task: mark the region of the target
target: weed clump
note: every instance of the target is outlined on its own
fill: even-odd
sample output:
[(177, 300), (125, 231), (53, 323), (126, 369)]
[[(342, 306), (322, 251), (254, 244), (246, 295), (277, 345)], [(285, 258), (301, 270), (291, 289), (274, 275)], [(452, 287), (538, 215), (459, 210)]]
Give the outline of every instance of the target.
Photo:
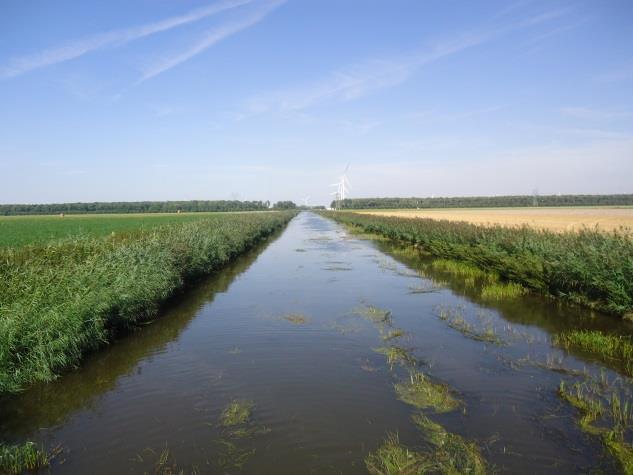
[(221, 425), (225, 427), (229, 427), (247, 423), (250, 420), (254, 406), (253, 401), (247, 400), (232, 400), (223, 411), (220, 418)]
[(39, 448), (32, 442), (27, 442), (21, 445), (8, 445), (0, 444), (0, 473), (15, 474), (19, 474), (28, 470), (32, 471), (49, 465), (50, 457), (45, 451)]
[(394, 386), (397, 395), (400, 400), (419, 409), (431, 409), (438, 413), (444, 413), (452, 411), (456, 409), (460, 406), (460, 402), (454, 398), (448, 386), (444, 384), (431, 381), (429, 378), (422, 373), (417, 371), (412, 371), (409, 376), (408, 380), (398, 383)]
[(308, 323), (310, 319), (306, 316), (302, 314), (289, 314), (283, 317), (283, 318), (293, 324), (298, 325), (303, 325)]
[(582, 351), (607, 363), (617, 363), (625, 372), (629, 376), (633, 376), (633, 340), (629, 337), (606, 334), (598, 331), (582, 330), (573, 330), (556, 335), (553, 339), (553, 343), (566, 349), (566, 350), (575, 349)]
[(376, 451), (369, 454), (365, 459), (365, 464), (368, 471), (371, 475), (410, 475), (426, 473), (433, 467), (423, 455), (404, 446), (400, 443), (398, 434), (393, 434), (389, 434), (383, 444)]
[(515, 299), (527, 293), (527, 289), (519, 284), (510, 282), (510, 283), (495, 282), (497, 283), (485, 284), (481, 291), (481, 297), (486, 300), (494, 300), (498, 301)]
[(430, 448), (427, 458), (432, 462), (433, 472), (447, 474), (470, 474), (477, 475), (486, 473), (486, 463), (475, 443), (466, 441), (461, 436), (449, 432), (442, 426), (432, 421), (424, 415), (420, 413), (413, 416), (414, 423), (422, 430), (423, 436)]
[(415, 357), (411, 354), (411, 350), (398, 346), (389, 346), (387, 347), (383, 347), (375, 348), (374, 351), (381, 354), (386, 355), (387, 361), (392, 371), (395, 364), (399, 364), (406, 367), (414, 366), (418, 363)]

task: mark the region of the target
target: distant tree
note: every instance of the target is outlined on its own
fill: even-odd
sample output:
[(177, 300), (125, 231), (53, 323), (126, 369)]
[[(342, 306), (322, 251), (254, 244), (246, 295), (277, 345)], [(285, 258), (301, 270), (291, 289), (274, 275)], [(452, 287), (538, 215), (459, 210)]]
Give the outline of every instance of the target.
[(290, 201), (279, 201), (274, 204), (273, 208), (276, 209), (293, 209), (297, 208), (297, 206), (294, 202)]

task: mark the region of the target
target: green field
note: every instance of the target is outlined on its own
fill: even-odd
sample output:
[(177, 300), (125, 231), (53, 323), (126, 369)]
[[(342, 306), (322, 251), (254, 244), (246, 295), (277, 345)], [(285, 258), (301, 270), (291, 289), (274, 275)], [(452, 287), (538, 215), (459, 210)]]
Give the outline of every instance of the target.
[(198, 213), (122, 214), (101, 214), (67, 215), (63, 217), (58, 215), (36, 216), (0, 216), (0, 247), (18, 247), (26, 245), (49, 243), (60, 239), (92, 236), (96, 237), (120, 233), (136, 232), (140, 230), (147, 230), (153, 227), (162, 225), (194, 222), (219, 214), (202, 212)]
[(96, 216), (2, 218), (4, 247), (0, 248), (0, 393), (16, 391), (33, 382), (51, 380), (63, 369), (78, 363), (85, 353), (106, 343), (119, 331), (155, 316), (163, 302), (194, 278), (216, 271), (233, 259), (282, 227), (296, 214), (292, 211), (171, 215)]

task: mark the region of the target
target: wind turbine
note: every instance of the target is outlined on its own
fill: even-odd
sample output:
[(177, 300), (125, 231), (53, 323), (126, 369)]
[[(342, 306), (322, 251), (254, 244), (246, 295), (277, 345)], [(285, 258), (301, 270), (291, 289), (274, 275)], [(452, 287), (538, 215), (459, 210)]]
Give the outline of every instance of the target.
[(302, 199), (303, 203), (303, 204), (305, 207), (309, 207), (309, 201), (310, 197), (308, 196)]
[(331, 186), (336, 186), (338, 189), (330, 194), (335, 195), (336, 207), (338, 209), (342, 200), (344, 200), (349, 192), (350, 185), (349, 180), (347, 177), (347, 173), (350, 167), (349, 162), (346, 167), (342, 176), (341, 175), (338, 182), (330, 185)]

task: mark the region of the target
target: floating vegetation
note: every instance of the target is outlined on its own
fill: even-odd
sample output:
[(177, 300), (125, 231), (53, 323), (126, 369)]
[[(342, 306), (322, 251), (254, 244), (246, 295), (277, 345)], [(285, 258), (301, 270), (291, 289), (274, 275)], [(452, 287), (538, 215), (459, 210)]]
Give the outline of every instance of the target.
[(489, 322), (484, 328), (478, 329), (464, 319), (461, 308), (439, 307), (438, 316), (441, 320), (445, 321), (449, 327), (454, 329), (471, 339), (496, 344), (502, 346), (503, 342), (497, 335), (494, 326)]
[(506, 300), (515, 299), (527, 293), (527, 289), (519, 284), (510, 282), (511, 283), (505, 283), (498, 282), (484, 285), (481, 291), (481, 297), (486, 300)]
[(234, 347), (228, 351), (229, 354), (236, 355), (242, 353), (242, 350), (238, 347)]
[(360, 366), (363, 371), (370, 372), (374, 372), (379, 370), (380, 369), (372, 365), (368, 359), (365, 359), (361, 364)]
[(225, 471), (229, 469), (243, 470), (244, 466), (255, 453), (255, 449), (245, 449), (238, 447), (235, 443), (223, 439), (215, 441), (224, 448), (218, 454), (216, 460), (216, 465), (221, 469)]
[(232, 400), (223, 411), (220, 417), (220, 422), (222, 426), (229, 427), (247, 423), (250, 420), (254, 406), (253, 400)]
[[(135, 458), (131, 460), (140, 463), (146, 463), (146, 459), (157, 459), (153, 464), (153, 468), (152, 473), (156, 475), (183, 475), (187, 473), (194, 475), (200, 474), (199, 469), (195, 466), (186, 472), (183, 468), (178, 466), (174, 456), (169, 448), (166, 447), (159, 453), (150, 448), (143, 449), (150, 454), (144, 457), (142, 453), (137, 454)], [(147, 462), (151, 462), (151, 460), (147, 460)]]
[(604, 445), (615, 459), (619, 462), (625, 474), (633, 474), (633, 446), (631, 442), (633, 427), (633, 412), (631, 402), (627, 400), (623, 401), (619, 390), (614, 385), (609, 383), (604, 375), (601, 382), (577, 383), (569, 386), (562, 380), (558, 390), (558, 395), (579, 411), (579, 425), (582, 430), (590, 434), (600, 437)]
[(388, 333), (382, 336), (383, 341), (387, 342), (397, 338), (400, 338), (406, 335), (406, 331), (399, 329), (392, 329), (388, 331)]
[(627, 375), (633, 376), (633, 341), (631, 337), (606, 334), (598, 331), (584, 330), (573, 330), (556, 335), (552, 340), (555, 345), (563, 347), (567, 350), (574, 349), (582, 351), (611, 365), (615, 363), (624, 370)]
[(8, 445), (0, 444), (0, 473), (15, 474), (19, 474), (28, 470), (31, 471), (48, 466), (52, 456), (45, 451), (39, 448), (32, 442), (27, 442), (21, 445)]
[(391, 311), (387, 310), (381, 309), (372, 305), (368, 305), (354, 309), (354, 313), (363, 317), (369, 320), (373, 323), (383, 325), (392, 325), (392, 316)]
[(443, 427), (419, 412), (413, 416), (414, 423), (421, 429), (426, 442), (432, 447), (426, 455), (428, 461), (432, 463), (432, 472), (446, 474), (486, 474), (486, 463), (475, 443), (464, 440), (461, 436), (449, 432)]
[(400, 444), (398, 434), (393, 433), (388, 435), (384, 443), (376, 451), (369, 454), (365, 459), (365, 464), (368, 471), (371, 475), (410, 475), (426, 473), (432, 470), (433, 466), (426, 459), (423, 455)]
[(299, 253), (307, 252), (306, 249), (302, 248), (299, 248), (295, 249), (295, 252), (301, 252)]
[(327, 266), (322, 269), (322, 270), (329, 271), (352, 271), (353, 269), (354, 268), (347, 266), (333, 265), (331, 266)]
[(412, 354), (412, 350), (398, 346), (387, 346), (373, 349), (376, 352), (385, 355), (391, 370), (393, 370), (394, 364), (399, 364), (403, 366), (408, 367), (417, 365), (417, 361)]
[(227, 435), (231, 438), (236, 439), (246, 438), (261, 435), (265, 435), (271, 432), (272, 430), (265, 426), (254, 426), (252, 427), (242, 427), (238, 428), (228, 431)]
[(284, 316), (283, 318), (293, 324), (298, 325), (303, 325), (309, 322), (310, 321), (309, 317), (306, 316), (302, 314), (289, 314)]
[(404, 402), (420, 409), (431, 409), (436, 412), (441, 413), (449, 412), (458, 408), (461, 402), (454, 398), (448, 386), (444, 384), (434, 382), (422, 373), (417, 371), (411, 371), (408, 380), (395, 384), (394, 387), (399, 399)]

